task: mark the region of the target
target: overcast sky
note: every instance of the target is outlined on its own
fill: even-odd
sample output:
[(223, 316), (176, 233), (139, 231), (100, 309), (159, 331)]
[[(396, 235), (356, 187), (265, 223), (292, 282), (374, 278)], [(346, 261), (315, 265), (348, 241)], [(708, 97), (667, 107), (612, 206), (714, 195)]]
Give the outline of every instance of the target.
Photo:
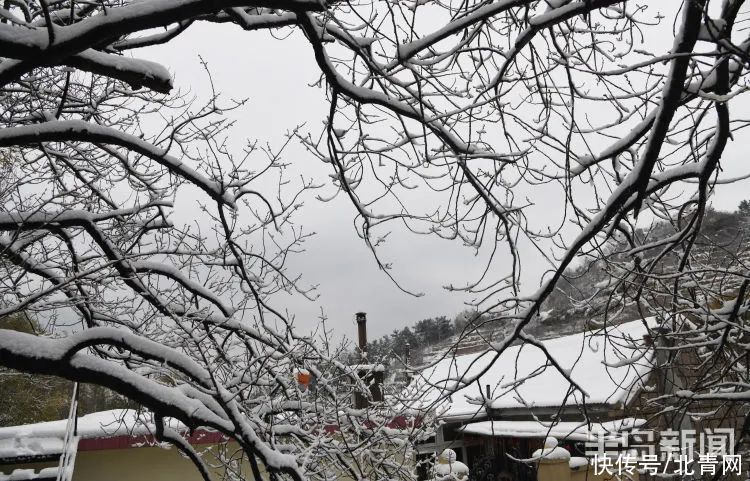
[[(470, 250), (456, 243), (424, 236), (406, 235), (396, 232), (383, 251), (384, 257), (394, 263), (394, 274), (406, 288), (425, 293), (422, 297), (413, 297), (402, 292), (382, 273), (353, 227), (354, 208), (342, 198), (325, 204), (309, 198), (298, 221), (317, 234), (305, 244), (306, 251), (293, 258), (289, 265), (291, 271), (301, 272), (306, 283), (319, 285), (317, 302), (306, 301), (299, 296), (280, 296), (276, 302), (278, 307), (286, 308), (296, 317), (298, 326), (305, 328), (314, 325), (322, 307), (328, 317), (328, 325), (339, 335), (355, 336), (354, 312), (368, 312), (370, 338), (375, 338), (423, 318), (441, 315), (452, 316), (465, 308), (466, 297), (445, 291), (442, 286), (451, 282), (464, 283), (485, 265)], [(325, 93), (321, 88), (309, 86), (318, 79), (319, 71), (314, 63), (309, 44), (297, 33), (282, 41), (272, 39), (265, 33), (249, 33), (233, 26), (198, 23), (169, 44), (135, 52), (138, 56), (160, 62), (172, 70), (177, 88), (205, 97), (208, 91), (208, 80), (200, 62), (200, 57), (208, 63), (215, 85), (225, 98), (249, 98), (248, 106), (235, 116), (239, 122), (233, 132), (235, 139), (248, 138), (279, 144), (287, 131), (305, 122), (316, 132), (327, 113)], [(322, 181), (330, 173), (325, 166), (297, 147), (287, 151), (283, 159)], [(712, 203), (717, 208), (733, 210), (741, 199), (750, 196), (747, 182), (721, 188)], [(535, 252), (526, 252), (524, 258), (525, 288), (530, 291), (537, 287), (539, 277), (547, 267)], [(736, 142), (726, 157), (724, 176), (745, 174), (748, 169), (739, 161), (743, 156)], [(545, 205), (545, 199), (536, 199), (539, 215), (555, 211), (554, 206)]]
[[(463, 296), (446, 292), (442, 286), (459, 278), (466, 282), (466, 273), (482, 266), (472, 266), (473, 252), (456, 243), (423, 236), (393, 234), (383, 250), (385, 258), (394, 263), (394, 273), (406, 288), (424, 293), (421, 298), (404, 294), (382, 273), (362, 240), (358, 238), (353, 223), (355, 210), (343, 197), (323, 204), (309, 195), (302, 212), (296, 219), (307, 229), (317, 234), (305, 244), (306, 251), (293, 257), (289, 264), (290, 270), (303, 273), (303, 283), (319, 285), (317, 301), (311, 302), (297, 296), (282, 296), (277, 299), (277, 306), (289, 309), (301, 328), (316, 323), (322, 307), (328, 319), (328, 326), (341, 335), (356, 336), (354, 313), (360, 311), (368, 312), (370, 338), (374, 338), (423, 318), (440, 315), (453, 316), (465, 308)], [(233, 26), (204, 24), (194, 26), (169, 45), (152, 48), (136, 54), (168, 66), (174, 75), (176, 87), (204, 97), (208, 92), (208, 81), (200, 61), (201, 57), (208, 64), (215, 85), (224, 98), (249, 98), (248, 106), (234, 115), (239, 123), (232, 133), (237, 136), (280, 144), (286, 132), (301, 124), (318, 127), (326, 117), (327, 107), (324, 90), (308, 86), (317, 80), (318, 70), (313, 61), (309, 44), (297, 34), (282, 41), (270, 39), (266, 34), (245, 32)], [(296, 164), (321, 181), (330, 181), (327, 167), (296, 147), (288, 150), (283, 160)]]

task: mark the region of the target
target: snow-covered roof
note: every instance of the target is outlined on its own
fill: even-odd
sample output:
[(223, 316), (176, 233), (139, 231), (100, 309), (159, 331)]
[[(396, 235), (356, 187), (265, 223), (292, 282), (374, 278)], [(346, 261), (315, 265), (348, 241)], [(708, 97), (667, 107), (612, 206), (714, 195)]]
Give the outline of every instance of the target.
[[(61, 453), (68, 419), (61, 420), (14, 426), (0, 428), (0, 458), (30, 457), (51, 455)], [(102, 438), (109, 438), (119, 436), (140, 436), (153, 434), (154, 426), (151, 420), (151, 414), (128, 409), (116, 409), (89, 414), (78, 418), (78, 435), (81, 439)], [(174, 420), (168, 420), (170, 427), (180, 429), (178, 423)]]
[[(573, 405), (583, 403), (613, 405), (620, 403), (628, 403), (651, 372), (652, 350), (644, 343), (643, 337), (647, 332), (646, 324), (653, 325), (653, 319), (639, 320), (586, 332), (540, 341), (549, 354), (585, 392), (585, 397), (579, 391), (568, 395), (570, 384), (560, 371), (548, 363), (546, 355), (540, 348), (528, 343), (508, 347), (495, 361), (496, 351), (492, 350), (447, 358), (425, 369), (410, 385), (411, 394), (416, 393), (420, 406), (434, 406), (443, 417), (483, 417), (483, 402), (486, 386), (490, 385), (491, 409), (505, 409)], [(463, 390), (449, 396), (458, 384), (469, 384)]]
[(615, 436), (619, 433), (643, 426), (647, 420), (634, 418), (624, 418), (616, 420), (601, 423), (569, 422), (558, 422), (554, 424), (549, 422), (533, 421), (510, 421), (506, 420), (490, 421), (481, 421), (469, 424), (460, 429), (465, 433), (486, 436), (528, 438), (538, 438), (545, 439), (549, 436), (560, 439), (567, 439), (577, 441), (591, 441), (601, 437), (605, 438)]

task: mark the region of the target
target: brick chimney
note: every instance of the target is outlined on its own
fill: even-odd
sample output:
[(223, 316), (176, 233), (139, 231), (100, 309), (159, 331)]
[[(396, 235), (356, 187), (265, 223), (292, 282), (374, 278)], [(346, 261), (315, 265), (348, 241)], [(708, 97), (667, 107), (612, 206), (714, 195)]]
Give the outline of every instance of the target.
[(358, 331), (358, 345), (359, 345), (361, 361), (366, 363), (367, 339), (367, 330), (366, 326), (367, 320), (365, 312), (359, 312), (355, 314), (356, 318), (357, 325)]
[[(373, 401), (383, 401), (383, 396), (382, 385), (384, 378), (384, 372), (382, 366), (377, 366), (369, 363), (367, 357), (367, 335), (366, 324), (367, 322), (366, 313), (362, 312), (355, 313), (358, 331), (358, 344), (360, 352), (360, 363), (357, 367), (357, 374), (359, 378), (363, 380), (365, 384), (369, 386), (369, 390)], [(366, 408), (369, 404), (370, 400), (365, 396), (360, 393), (355, 393), (354, 398), (354, 402), (355, 408), (360, 409)]]

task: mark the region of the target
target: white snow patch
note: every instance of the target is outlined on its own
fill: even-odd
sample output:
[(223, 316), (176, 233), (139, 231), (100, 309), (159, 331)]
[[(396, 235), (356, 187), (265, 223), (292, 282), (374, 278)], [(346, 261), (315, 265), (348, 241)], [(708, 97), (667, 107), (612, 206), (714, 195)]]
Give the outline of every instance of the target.
[(594, 441), (602, 437), (609, 439), (616, 440), (620, 433), (645, 425), (646, 420), (635, 418), (623, 418), (623, 419), (599, 423), (574, 422), (574, 421), (559, 422), (555, 424), (541, 421), (481, 421), (468, 424), (461, 429), (465, 433), (487, 436), (525, 438), (544, 438), (551, 437), (576, 441)]
[[(65, 433), (68, 419), (0, 428), (0, 458), (49, 455), (62, 453)], [(82, 439), (89, 438), (103, 438), (127, 435), (140, 436), (154, 433), (155, 429), (150, 413), (139, 412), (128, 409), (116, 409), (107, 411), (97, 412), (83, 416), (78, 419), (78, 437)], [(173, 419), (165, 419), (166, 424), (173, 429), (184, 430), (185, 426)]]
[[(494, 397), (489, 402), (493, 409), (503, 409), (575, 405), (584, 399), (580, 392), (564, 399), (570, 383), (560, 371), (549, 365), (542, 373), (537, 370), (547, 362), (545, 354), (537, 347), (528, 344), (509, 346), (492, 365), (497, 352), (492, 350), (447, 358), (426, 369), (412, 383), (408, 389), (419, 394), (420, 405), (433, 406), (436, 402), (445, 410), (444, 417), (471, 416), (484, 409), (483, 404), (476, 401), (484, 395), (485, 386), (490, 385)], [(650, 375), (653, 352), (643, 343), (643, 337), (647, 332), (643, 319), (605, 328), (607, 334), (586, 332), (540, 341), (564, 371), (586, 392), (586, 403), (613, 405), (629, 402)], [(467, 389), (454, 394), (451, 390), (467, 384)], [(649, 326), (655, 321), (648, 319)], [(476, 391), (480, 385), (482, 392)]]

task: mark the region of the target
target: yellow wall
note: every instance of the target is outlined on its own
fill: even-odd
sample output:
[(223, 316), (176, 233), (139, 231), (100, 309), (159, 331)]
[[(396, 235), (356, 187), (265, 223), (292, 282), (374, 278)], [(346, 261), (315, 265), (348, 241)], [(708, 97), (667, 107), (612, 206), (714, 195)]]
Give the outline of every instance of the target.
[(537, 474), (537, 481), (638, 481), (639, 477), (638, 473), (617, 475), (617, 474), (608, 475), (604, 473), (597, 476), (591, 467), (583, 467), (575, 469), (571, 469), (567, 460), (539, 460)]
[[(73, 481), (151, 481), (202, 481), (201, 476), (191, 461), (181, 455), (176, 448), (165, 449), (157, 447), (142, 447), (122, 449), (77, 452)], [(0, 466), (0, 472), (8, 474), (15, 469), (33, 469), (37, 471), (45, 467), (56, 466), (56, 463), (31, 463), (22, 465)], [(243, 479), (250, 480), (254, 477), (246, 460), (242, 463), (235, 463), (234, 468), (240, 472)], [(204, 461), (208, 464), (215, 460), (215, 453), (216, 445), (208, 448), (198, 447), (198, 449), (210, 449), (203, 455)], [(224, 469), (214, 471), (214, 481), (220, 481), (225, 473)]]

